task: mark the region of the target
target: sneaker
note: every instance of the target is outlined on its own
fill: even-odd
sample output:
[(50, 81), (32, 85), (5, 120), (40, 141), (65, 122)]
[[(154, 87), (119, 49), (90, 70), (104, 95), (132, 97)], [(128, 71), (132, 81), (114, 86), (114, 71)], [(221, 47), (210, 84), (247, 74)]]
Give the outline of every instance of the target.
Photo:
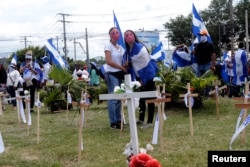
[(142, 126), (140, 127), (143, 129), (151, 128), (152, 127), (152, 123), (149, 123), (145, 124)]
[(111, 124), (110, 128), (113, 129), (120, 129), (121, 128), (120, 124), (114, 123), (112, 124)]

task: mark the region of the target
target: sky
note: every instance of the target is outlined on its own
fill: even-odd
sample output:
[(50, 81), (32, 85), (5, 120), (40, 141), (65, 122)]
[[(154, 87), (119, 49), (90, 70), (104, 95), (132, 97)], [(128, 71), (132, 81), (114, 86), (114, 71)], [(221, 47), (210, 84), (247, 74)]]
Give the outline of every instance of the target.
[[(68, 56), (74, 59), (76, 54), (76, 60), (82, 60), (86, 59), (86, 46), (88, 46), (89, 55), (90, 59), (99, 56), (104, 56), (104, 46), (109, 40), (108, 30), (114, 25), (113, 18), (113, 10), (117, 18), (122, 32), (128, 29), (135, 31), (153, 31), (157, 30), (160, 34), (160, 40), (163, 44), (165, 50), (171, 48), (166, 37), (167, 32), (164, 28), (163, 24), (167, 22), (171, 18), (175, 18), (179, 15), (187, 16), (192, 10), (193, 3), (198, 11), (207, 9), (211, 0), (124, 0), (39, 0), (1, 0), (0, 3), (1, 8), (0, 13), (0, 57), (8, 57), (11, 53), (29, 46), (44, 46), (48, 38), (53, 38), (53, 42), (58, 48), (62, 56), (64, 55), (63, 50), (63, 24), (62, 22), (64, 13), (66, 23), (65, 26), (68, 52)], [(86, 33), (88, 41), (86, 45)]]

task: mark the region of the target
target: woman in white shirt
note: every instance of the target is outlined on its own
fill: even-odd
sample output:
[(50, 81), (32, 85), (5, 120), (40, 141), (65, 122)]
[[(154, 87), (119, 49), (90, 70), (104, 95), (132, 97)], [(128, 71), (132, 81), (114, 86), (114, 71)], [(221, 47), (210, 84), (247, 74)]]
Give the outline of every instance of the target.
[[(106, 62), (105, 66), (105, 78), (107, 85), (108, 89), (108, 93), (113, 93), (114, 91), (115, 86), (120, 86), (124, 77), (124, 75), (127, 71), (126, 67), (122, 65), (123, 55), (125, 52), (124, 48), (119, 45), (118, 42), (119, 39), (121, 34), (120, 34), (118, 29), (116, 27), (112, 27), (109, 31), (110, 41), (105, 45), (104, 50)], [(120, 129), (121, 125), (120, 126), (121, 120), (121, 113), (120, 115), (121, 107), (121, 102), (120, 100), (110, 99), (112, 100), (108, 100), (108, 108), (110, 124), (111, 129)]]

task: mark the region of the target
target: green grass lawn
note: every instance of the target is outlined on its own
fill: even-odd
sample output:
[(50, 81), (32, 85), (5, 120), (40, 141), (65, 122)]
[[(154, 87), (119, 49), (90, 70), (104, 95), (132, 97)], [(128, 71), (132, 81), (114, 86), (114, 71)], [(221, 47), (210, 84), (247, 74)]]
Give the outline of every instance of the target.
[[(129, 127), (125, 128), (123, 132), (119, 130), (111, 130), (109, 126), (107, 107), (105, 102), (98, 104), (95, 101), (85, 113), (86, 121), (83, 128), (83, 144), (84, 148), (81, 154), (81, 161), (78, 163), (78, 137), (79, 127), (78, 123), (79, 117), (79, 110), (65, 111), (58, 113), (52, 114), (44, 108), (41, 108), (40, 119), (40, 142), (37, 144), (37, 110), (32, 115), (32, 125), (28, 127), (25, 123), (18, 124), (17, 112), (12, 110), (10, 105), (5, 106), (7, 109), (0, 118), (0, 129), (5, 145), (5, 152), (0, 155), (0, 166), (3, 167), (91, 167), (126, 167), (126, 156), (122, 154), (126, 145), (130, 140), (130, 132)], [(214, 99), (208, 98), (203, 101), (204, 105), (201, 109), (193, 109), (193, 114), (194, 136), (190, 136), (188, 108), (183, 107), (175, 108), (166, 106), (167, 119), (164, 123), (164, 129), (163, 136), (164, 143), (162, 152), (159, 144), (154, 146), (154, 151), (148, 154), (159, 160), (163, 167), (207, 167), (207, 155), (209, 150), (229, 150), (229, 143), (235, 129), (235, 126), (240, 110), (234, 108), (235, 100), (220, 97), (219, 101), (220, 113), (220, 119), (216, 120), (216, 111)], [(138, 134), (140, 146), (145, 148), (147, 143), (151, 143), (153, 131), (153, 127), (146, 129), (142, 129), (138, 128)], [(249, 126), (246, 129), (246, 143), (242, 144), (239, 136), (233, 144), (233, 149), (238, 150), (250, 150), (249, 136)]]

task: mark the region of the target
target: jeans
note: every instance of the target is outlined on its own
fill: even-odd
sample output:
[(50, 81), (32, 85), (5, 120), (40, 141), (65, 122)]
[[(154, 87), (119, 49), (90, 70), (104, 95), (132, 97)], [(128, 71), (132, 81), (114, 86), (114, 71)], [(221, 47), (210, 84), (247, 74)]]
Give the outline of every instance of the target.
[[(108, 108), (110, 124), (115, 124), (121, 121), (121, 100), (110, 99), (109, 101), (108, 99)], [(105, 74), (105, 76), (106, 80), (109, 94), (114, 93), (114, 90), (115, 86), (120, 86), (122, 82), (122, 81), (117, 78), (114, 76), (108, 73)]]
[[(139, 103), (140, 112), (139, 116), (139, 120), (143, 122), (144, 122), (145, 113), (146, 109), (146, 102), (144, 102), (148, 99), (156, 99), (154, 98), (140, 98)], [(152, 125), (153, 121), (154, 115), (155, 104), (153, 103), (148, 103), (148, 116), (147, 123), (151, 123)], [(151, 80), (146, 83), (146, 84), (141, 87), (141, 91), (152, 91), (156, 90), (155, 84), (153, 80)]]
[(211, 68), (211, 62), (204, 64), (198, 64), (197, 71), (197, 75), (196, 73), (197, 77), (200, 77), (207, 71)]
[[(8, 86), (8, 93), (10, 94), (11, 98), (15, 98), (16, 97), (15, 92), (14, 86)], [(11, 104), (14, 106), (12, 107), (16, 107), (16, 99), (12, 99), (11, 102)]]

